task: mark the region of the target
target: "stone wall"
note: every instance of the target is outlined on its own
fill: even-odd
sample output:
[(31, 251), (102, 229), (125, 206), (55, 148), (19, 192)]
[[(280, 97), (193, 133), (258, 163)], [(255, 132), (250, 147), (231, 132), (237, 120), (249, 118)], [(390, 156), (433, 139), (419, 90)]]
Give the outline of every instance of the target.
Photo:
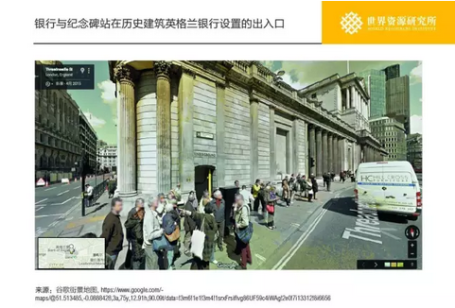
[(269, 108), (267, 105), (260, 103), (259, 106), (258, 119), (259, 117), (258, 132), (258, 177), (262, 179), (269, 179), (270, 175), (270, 124), (270, 113)]
[(137, 126), (137, 188), (140, 194), (153, 194), (157, 193), (157, 158), (156, 147), (157, 143), (156, 114), (156, 78), (153, 72), (150, 71), (142, 73), (141, 78), (136, 87), (136, 94), (137, 102), (136, 106)]
[(304, 121), (300, 120), (296, 120), (296, 135), (297, 147), (293, 147), (297, 150), (296, 161), (297, 161), (296, 166), (297, 170), (294, 170), (298, 173), (306, 174), (306, 166), (308, 161), (307, 152), (307, 126), (306, 126)]
[(225, 185), (229, 186), (233, 185), (235, 180), (239, 180), (241, 184), (250, 184), (250, 111), (250, 103), (249, 96), (246, 90), (230, 87), (225, 90), (226, 101), (225, 106)]
[[(194, 96), (193, 100), (194, 108), (193, 118), (194, 142), (194, 158), (195, 166), (200, 165), (216, 165), (216, 138), (211, 139), (197, 138), (197, 132), (208, 133), (216, 135), (216, 84), (200, 77), (196, 77), (194, 84)], [(212, 156), (205, 155), (203, 154), (212, 154)]]

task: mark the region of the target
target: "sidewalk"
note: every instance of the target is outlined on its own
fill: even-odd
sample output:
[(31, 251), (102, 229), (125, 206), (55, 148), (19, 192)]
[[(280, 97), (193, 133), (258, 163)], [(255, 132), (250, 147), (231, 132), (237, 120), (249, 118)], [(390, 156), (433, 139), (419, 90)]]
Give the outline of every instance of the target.
[[(332, 182), (331, 192), (327, 192), (324, 187), (320, 187), (317, 196), (319, 198), (311, 203), (303, 199), (297, 198), (292, 205), (288, 208), (278, 205), (276, 209), (275, 218), (276, 230), (270, 230), (264, 225), (265, 221), (263, 215), (252, 216), (252, 220), (254, 224), (254, 233), (250, 244), (253, 260), (253, 264), (247, 267), (250, 269), (266, 269), (262, 267), (268, 260), (279, 251), (281, 252), (286, 251), (293, 245), (287, 240), (312, 217), (314, 213), (335, 195), (339, 191), (350, 188), (354, 188), (354, 183), (346, 182), (344, 184), (339, 182)], [(52, 229), (41, 235), (43, 237), (79, 237), (88, 233), (93, 233), (100, 237), (102, 230), (102, 224), (105, 217), (110, 211), (110, 199), (105, 191), (94, 206), (86, 209), (86, 216), (82, 217), (79, 209)], [(211, 265), (211, 269), (234, 269), (238, 263), (240, 257), (234, 254), (235, 244), (234, 236), (227, 236), (226, 243), (224, 251), (215, 251), (215, 258), (219, 263), (216, 265)], [(175, 264), (177, 270), (186, 269), (190, 269), (191, 259), (183, 254), (183, 245), (182, 248), (182, 253), (180, 258), (176, 260)], [(116, 269), (122, 269), (124, 264), (128, 247), (128, 243), (125, 237), (122, 250), (116, 263)], [(134, 205), (134, 200), (124, 200), (124, 207), (121, 216), (121, 222), (123, 227), (126, 220), (127, 214)]]
[[(293, 204), (288, 208), (279, 205), (276, 207), (274, 219), (276, 229), (270, 230), (264, 225), (265, 221), (263, 215), (252, 216), (252, 220), (254, 224), (254, 233), (250, 245), (253, 260), (253, 264), (248, 266), (248, 269), (271, 269), (268, 262), (272, 257), (276, 258), (279, 254), (287, 252), (293, 245), (289, 240), (293, 234), (306, 225), (320, 208), (339, 192), (345, 189), (354, 189), (354, 183), (348, 182), (343, 183), (337, 182), (332, 182), (331, 192), (327, 192), (324, 187), (320, 186), (319, 191), (317, 195), (318, 199), (310, 203), (306, 198), (295, 200)], [(218, 270), (235, 269), (239, 261), (239, 256), (234, 254), (235, 244), (235, 240), (234, 236), (227, 236), (224, 251), (215, 251), (215, 258), (219, 263), (216, 265), (211, 264), (211, 270)], [(175, 263), (177, 269), (190, 269), (190, 259), (183, 254)]]

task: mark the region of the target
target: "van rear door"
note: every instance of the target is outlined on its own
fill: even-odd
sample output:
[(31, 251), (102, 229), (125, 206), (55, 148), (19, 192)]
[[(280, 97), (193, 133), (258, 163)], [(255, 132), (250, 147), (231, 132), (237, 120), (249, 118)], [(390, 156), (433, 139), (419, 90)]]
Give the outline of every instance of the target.
[(390, 211), (404, 213), (412, 213), (416, 212), (416, 193), (418, 188), (417, 185), (413, 170), (407, 170), (409, 169), (402, 166), (384, 165), (383, 172), (383, 186), (385, 199), (385, 203), (379, 208), (385, 211)]

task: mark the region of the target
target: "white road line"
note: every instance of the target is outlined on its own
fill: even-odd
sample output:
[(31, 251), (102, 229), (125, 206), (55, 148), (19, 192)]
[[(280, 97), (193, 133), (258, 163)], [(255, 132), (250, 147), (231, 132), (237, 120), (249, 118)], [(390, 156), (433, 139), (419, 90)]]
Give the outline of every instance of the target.
[(67, 190), (61, 193), (57, 194), (57, 196), (60, 196), (64, 194), (69, 192), (69, 190)]
[(61, 203), (54, 203), (50, 205), (62, 205), (66, 203), (75, 198), (76, 197), (72, 197), (70, 198), (65, 201)]
[(47, 189), (43, 190), (46, 191), (52, 190), (58, 187), (52, 187)]
[[(322, 219), (322, 218), (330, 207), (330, 203), (328, 209), (323, 209), (322, 211), (317, 217), (311, 224), (307, 230), (302, 234), (296, 242), (291, 248), (277, 263), (272, 269), (273, 270), (281, 270), (289, 261), (303, 244), (308, 237), (315, 229), (318, 224)], [(338, 198), (341, 193), (352, 188), (347, 188), (338, 192), (334, 198), (331, 199), (335, 199)], [(327, 202), (331, 202), (330, 200)]]
[(381, 229), (381, 233), (386, 235), (396, 240), (401, 240), (401, 238), (394, 235)]
[(296, 223), (291, 223), (290, 226), (297, 227), (297, 228), (300, 227), (300, 224)]
[(73, 188), (73, 190), (80, 189), (82, 188), (80, 187), (77, 187)]
[(285, 255), (278, 262), (272, 269), (273, 270), (281, 270), (289, 261), (303, 244), (308, 237), (314, 230), (315, 228), (322, 218), (327, 211), (327, 209), (323, 209), (321, 213), (313, 222), (310, 226), (300, 237), (297, 241)]
[(61, 214), (49, 214), (45, 215), (35, 215), (35, 219), (39, 218), (54, 217), (58, 217), (63, 215)]
[(44, 208), (45, 207), (40, 207), (36, 209), (35, 212), (38, 212), (40, 210)]
[(266, 258), (258, 254), (255, 254), (256, 258), (257, 258), (263, 262), (267, 261), (266, 260)]
[(44, 199), (37, 202), (35, 202), (35, 205), (47, 200), (49, 199), (47, 198)]
[(57, 220), (53, 222), (48, 226), (50, 227), (54, 227), (60, 222)]

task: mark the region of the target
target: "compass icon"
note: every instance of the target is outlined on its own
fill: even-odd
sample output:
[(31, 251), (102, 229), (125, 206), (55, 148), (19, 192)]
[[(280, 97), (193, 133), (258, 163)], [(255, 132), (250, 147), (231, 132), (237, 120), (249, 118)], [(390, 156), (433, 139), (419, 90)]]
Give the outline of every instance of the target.
[(420, 231), (418, 227), (413, 225), (409, 226), (405, 229), (405, 235), (408, 239), (413, 240), (417, 239), (420, 235)]

